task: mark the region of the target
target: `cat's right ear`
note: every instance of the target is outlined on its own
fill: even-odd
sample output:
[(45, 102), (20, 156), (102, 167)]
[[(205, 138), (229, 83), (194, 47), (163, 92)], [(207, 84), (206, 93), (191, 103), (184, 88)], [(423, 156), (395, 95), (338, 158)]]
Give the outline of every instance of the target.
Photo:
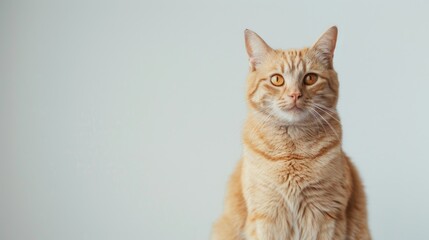
[(259, 36), (259, 35), (252, 31), (248, 29), (246, 29), (244, 33), (245, 33), (245, 42), (246, 48), (249, 58), (249, 62), (251, 70), (252, 71), (256, 70), (256, 69), (263, 61), (268, 54), (274, 50)]

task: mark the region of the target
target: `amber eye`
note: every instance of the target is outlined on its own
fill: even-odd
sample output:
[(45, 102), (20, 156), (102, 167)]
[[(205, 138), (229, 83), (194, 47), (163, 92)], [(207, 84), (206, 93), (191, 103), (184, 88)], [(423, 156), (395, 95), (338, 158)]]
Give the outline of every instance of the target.
[(273, 85), (276, 86), (282, 86), (284, 83), (284, 79), (281, 75), (277, 74), (276, 74), (272, 76), (271, 76), (270, 80)]
[(313, 73), (311, 73), (307, 74), (304, 78), (304, 84), (307, 85), (313, 85), (318, 79), (318, 75), (317, 75)]

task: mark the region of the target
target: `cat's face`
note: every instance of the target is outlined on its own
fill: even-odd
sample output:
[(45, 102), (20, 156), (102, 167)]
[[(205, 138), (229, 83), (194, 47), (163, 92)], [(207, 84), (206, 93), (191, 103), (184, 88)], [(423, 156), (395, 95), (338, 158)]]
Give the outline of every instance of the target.
[(332, 63), (333, 54), (336, 38), (337, 30), (334, 26), (326, 32), (312, 47), (298, 50), (273, 50), (257, 35), (249, 30), (246, 30), (246, 46), (249, 54), (250, 66), (251, 67), (248, 79), (248, 85), (247, 98), (250, 108), (255, 111), (263, 114), (284, 124), (291, 125), (303, 125), (319, 121), (327, 114), (335, 110), (336, 104), (338, 97), (338, 82), (337, 75), (333, 68)]

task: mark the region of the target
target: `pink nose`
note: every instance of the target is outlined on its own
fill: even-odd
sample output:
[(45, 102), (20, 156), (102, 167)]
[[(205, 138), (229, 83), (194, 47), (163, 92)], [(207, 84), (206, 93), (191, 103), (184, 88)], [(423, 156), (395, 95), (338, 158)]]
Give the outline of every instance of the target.
[(295, 103), (302, 95), (301, 92), (294, 92), (290, 94), (287, 95), (292, 98)]

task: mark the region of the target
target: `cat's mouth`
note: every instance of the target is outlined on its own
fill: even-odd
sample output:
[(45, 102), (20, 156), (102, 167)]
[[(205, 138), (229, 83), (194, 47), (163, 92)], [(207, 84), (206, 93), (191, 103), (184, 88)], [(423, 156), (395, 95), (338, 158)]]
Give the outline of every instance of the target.
[(280, 105), (279, 108), (283, 111), (289, 113), (300, 113), (304, 111), (303, 107), (301, 106), (296, 105), (298, 104), (291, 104), (289, 105)]
[(293, 104), (276, 104), (274, 108), (273, 107), (274, 113), (274, 114), (278, 116), (281, 119), (285, 120), (290, 123), (297, 123), (302, 121), (307, 118), (307, 112), (304, 106), (299, 106), (301, 105), (297, 104), (291, 103)]
[(286, 109), (287, 111), (292, 112), (299, 112), (304, 110), (302, 108), (297, 106), (298, 105), (294, 105), (288, 109)]

